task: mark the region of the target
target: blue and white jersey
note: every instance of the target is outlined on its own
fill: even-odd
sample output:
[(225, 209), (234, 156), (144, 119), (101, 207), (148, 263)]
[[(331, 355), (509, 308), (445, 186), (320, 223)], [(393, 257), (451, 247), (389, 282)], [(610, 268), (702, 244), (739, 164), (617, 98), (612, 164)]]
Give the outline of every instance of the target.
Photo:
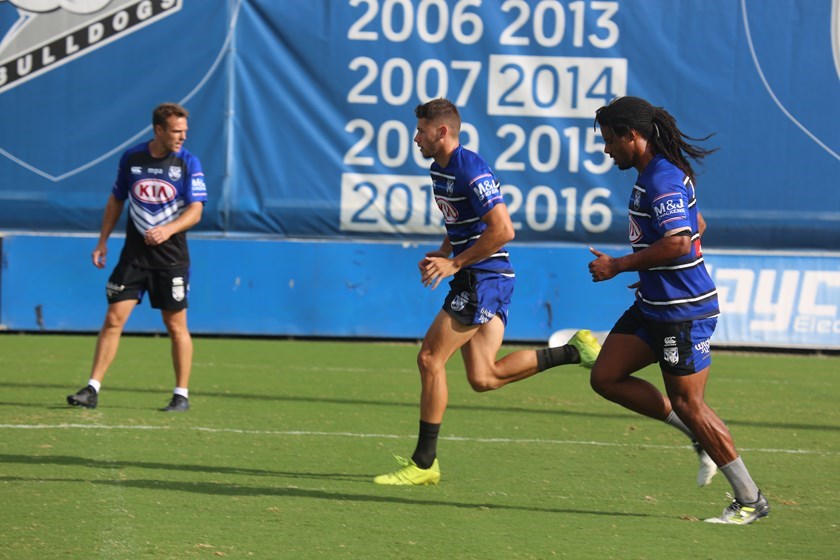
[(161, 158), (155, 158), (149, 153), (147, 141), (127, 150), (121, 157), (117, 177), (111, 191), (116, 199), (129, 202), (129, 215), (126, 234), (126, 242), (120, 258), (143, 268), (166, 269), (189, 266), (189, 256), (185, 231), (175, 234), (165, 242), (157, 246), (146, 245), (143, 236), (148, 229), (169, 223), (178, 218), (186, 207), (194, 202), (207, 202), (207, 194), (200, 160), (184, 149)]
[[(433, 161), (430, 170), (436, 203), (443, 215), (446, 231), (455, 256), (472, 246), (487, 227), (481, 220), (483, 216), (498, 204), (504, 204), (498, 181), (487, 163), (476, 153), (458, 146), (452, 154), (447, 166), (443, 168)], [(510, 276), (514, 275), (508, 252), (504, 247), (492, 255), (465, 268), (501, 273)]]
[(634, 252), (642, 250), (663, 237), (668, 231), (686, 229), (690, 231), (692, 241), (690, 253), (662, 266), (639, 272), (640, 286), (636, 293), (638, 303), (644, 315), (653, 320), (669, 322), (686, 321), (717, 316), (719, 312), (717, 290), (705, 267), (701, 248), (694, 186), (684, 172), (660, 155), (656, 155), (638, 178), (631, 195), (629, 207), (630, 241)]

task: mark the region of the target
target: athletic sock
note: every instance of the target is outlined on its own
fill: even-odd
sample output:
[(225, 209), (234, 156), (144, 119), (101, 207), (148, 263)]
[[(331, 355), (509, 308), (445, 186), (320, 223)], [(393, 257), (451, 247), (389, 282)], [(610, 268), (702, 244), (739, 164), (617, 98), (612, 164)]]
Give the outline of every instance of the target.
[(752, 504), (758, 500), (758, 489), (746, 468), (740, 456), (738, 458), (720, 468), (720, 470), (731, 484), (736, 499), (743, 504)]
[(88, 383), (88, 385), (92, 387), (98, 395), (101, 387), (101, 382), (97, 380), (91, 378)]
[(430, 468), (436, 457), (437, 442), (441, 424), (428, 423), (420, 420), (419, 434), (418, 439), (417, 446), (411, 458), (419, 468), (426, 469)]
[(696, 439), (693, 434), (690, 430), (677, 415), (673, 409), (668, 416), (664, 421), (668, 424), (680, 430), (693, 441)]
[(561, 365), (580, 363), (580, 355), (578, 350), (573, 346), (567, 344), (559, 347), (547, 347), (536, 350), (538, 365), (538, 371), (543, 371), (550, 368)]
[(176, 387), (173, 392), (174, 395), (179, 395), (184, 397), (185, 398), (189, 398), (189, 392), (187, 388), (184, 388)]

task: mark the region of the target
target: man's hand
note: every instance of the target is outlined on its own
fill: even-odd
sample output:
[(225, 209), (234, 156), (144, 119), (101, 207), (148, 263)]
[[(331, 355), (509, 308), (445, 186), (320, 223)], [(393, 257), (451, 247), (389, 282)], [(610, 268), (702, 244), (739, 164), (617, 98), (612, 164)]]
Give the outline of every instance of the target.
[(588, 267), (592, 277), (592, 281), (595, 282), (608, 280), (614, 277), (620, 272), (615, 258), (605, 254), (589, 246), (589, 249), (597, 258), (589, 263)]
[(453, 260), (443, 256), (434, 256), (440, 252), (433, 252), (428, 254), (419, 264), (421, 275), (421, 280), (424, 286), (432, 289), (436, 288), (444, 278), (454, 275), (460, 268)]
[(171, 236), (170, 229), (165, 225), (160, 226), (156, 226), (147, 230), (144, 235), (144, 240), (147, 245), (156, 246), (161, 244), (168, 240)]
[(104, 243), (99, 243), (96, 247), (92, 253), (92, 260), (93, 264), (96, 268), (103, 269), (106, 265), (107, 245)]

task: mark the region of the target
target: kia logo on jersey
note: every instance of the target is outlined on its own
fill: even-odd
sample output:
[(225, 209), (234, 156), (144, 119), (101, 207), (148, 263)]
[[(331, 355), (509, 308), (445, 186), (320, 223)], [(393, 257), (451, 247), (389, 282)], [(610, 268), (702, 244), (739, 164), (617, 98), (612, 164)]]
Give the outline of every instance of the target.
[(134, 184), (132, 188), (132, 195), (141, 202), (159, 204), (169, 202), (175, 199), (176, 191), (175, 187), (171, 183), (156, 179), (145, 179)]
[(459, 214), (457, 209), (448, 201), (439, 197), (436, 202), (444, 217), (445, 223), (453, 223), (457, 221)]

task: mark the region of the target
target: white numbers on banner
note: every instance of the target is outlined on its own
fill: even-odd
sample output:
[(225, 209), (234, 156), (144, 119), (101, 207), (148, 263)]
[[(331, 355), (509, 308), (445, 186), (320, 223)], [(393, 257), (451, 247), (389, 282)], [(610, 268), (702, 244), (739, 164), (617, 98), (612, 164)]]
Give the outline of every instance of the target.
[[(562, 163), (562, 143), (559, 130), (549, 125), (538, 125), (529, 135), (520, 124), (505, 124), (498, 129), (497, 136), (503, 139), (511, 139), (509, 145), (499, 156), (493, 166), (496, 171), (523, 171), (528, 167), (538, 172), (546, 173), (555, 171)], [(592, 157), (583, 161), (584, 169), (593, 174), (604, 174), (612, 168), (612, 162), (603, 151), (604, 144), (596, 139), (601, 137), (600, 131), (587, 128), (583, 151)], [(561, 131), (566, 140), (567, 152), (565, 167), (571, 173), (579, 173), (581, 148), (580, 144), (581, 130), (577, 127), (567, 127)], [(520, 159), (523, 152), (527, 160)]]
[[(524, 188), (511, 183), (502, 187), (515, 228), (543, 235), (564, 232), (601, 233), (610, 229), (613, 221), (608, 188), (551, 183), (553, 178), (584, 173), (595, 177), (609, 172), (614, 162), (605, 154), (602, 134), (591, 125), (596, 109), (627, 93), (628, 60), (600, 50), (613, 49), (620, 41), (618, 0), (345, 0), (354, 11), (346, 33), (349, 41), (373, 43), (377, 51), (353, 49), (346, 59), (350, 78), (346, 101), (349, 106), (364, 106), (365, 115), (381, 115), (377, 123), (367, 118), (351, 118), (344, 129), (351, 139), (343, 159), (347, 171), (342, 175), (341, 230), (360, 232), (441, 233), (441, 222), (426, 171), (430, 163), (412, 142), (416, 133), (409, 109), (436, 98), (449, 98), (459, 107), (479, 107), (487, 125), (495, 127), (498, 148), (490, 165), (502, 178), (517, 183), (543, 183)], [(480, 154), (478, 129), (468, 123), (462, 123), (461, 144)], [(408, 166), (424, 170), (423, 175), (396, 175)], [(452, 53), (456, 61), (442, 54), (432, 59), (422, 53)]]
[[(341, 204), (341, 229), (345, 231), (368, 232), (396, 232), (410, 234), (443, 234), (443, 218), (435, 202), (429, 176), (346, 173), (342, 175)], [(525, 193), (516, 185), (503, 185), (501, 189), (506, 201), (515, 229), (519, 230), (526, 226), (535, 232), (546, 232), (555, 228), (562, 209), (562, 226), (566, 232), (574, 232), (578, 223), (588, 232), (597, 233), (607, 230), (611, 223), (611, 213), (607, 204), (596, 200), (609, 198), (610, 192), (605, 188), (594, 188), (587, 191), (578, 203), (577, 189), (573, 187), (562, 189), (559, 194), (551, 187), (543, 185), (534, 186)], [(524, 214), (525, 224), (518, 220)]]
[(484, 28), (482, 18), (473, 10), (481, 6), (482, 0), (458, 0), (451, 11), (446, 0), (420, 0), (415, 7), (412, 0), (350, 0), (350, 6), (357, 7), (364, 4), (365, 10), (348, 29), (348, 39), (360, 41), (378, 41), (380, 36), (380, 31), (376, 29), (377, 17), (381, 15), (378, 21), (382, 36), (390, 42), (401, 43), (410, 40), (415, 32), (420, 40), (426, 43), (435, 44), (442, 42), (450, 35), (460, 44), (469, 45), (477, 43), (483, 35)]
[[(525, 224), (531, 230), (540, 232), (552, 230), (555, 226), (558, 216), (558, 199), (555, 190), (547, 186), (534, 186), (524, 196), (520, 187), (513, 185), (504, 185), (500, 188), (506, 200), (515, 230), (521, 230)], [(569, 187), (561, 190), (560, 194), (564, 200), (564, 222), (563, 227), (566, 232), (575, 232), (578, 212), (580, 216), (580, 223), (587, 232), (598, 233), (608, 230), (612, 222), (612, 214), (610, 208), (605, 203), (595, 201), (599, 198), (606, 199), (611, 195), (609, 190), (601, 187), (590, 189), (583, 197), (578, 208), (577, 188)], [(524, 203), (524, 224), (519, 220)]]
[[(481, 70), (481, 63), (477, 61), (449, 61), (449, 69), (465, 74), (458, 90), (450, 92), (450, 78), (446, 63), (435, 59), (424, 59), (415, 71), (410, 62), (403, 58), (392, 58), (382, 62), (381, 69), (377, 61), (369, 57), (356, 57), (349, 63), (349, 70), (362, 72), (362, 76), (348, 92), (347, 101), (354, 104), (378, 104), (381, 100), (392, 106), (401, 106), (418, 101), (422, 103), (442, 97), (451, 98), (456, 105), (463, 106), (467, 104)], [(379, 92), (376, 91), (376, 81), (379, 80)]]
[[(604, 49), (614, 46), (619, 41), (619, 28), (612, 18), (620, 8), (617, 1), (593, 1), (588, 4), (588, 9), (599, 13), (592, 32), (586, 35), (586, 19), (587, 3), (580, 1), (571, 2), (566, 7), (555, 0), (540, 0), (533, 9), (526, 0), (506, 0), (501, 7), (503, 12), (515, 14), (512, 22), (506, 26), (500, 35), (499, 44), (511, 46), (530, 46), (532, 38), (538, 46), (550, 48), (560, 45), (566, 36), (567, 19), (572, 26), (572, 46), (583, 47), (586, 43), (597, 48)], [(566, 8), (571, 12), (571, 17), (567, 18)]]
[[(377, 161), (388, 168), (397, 168), (407, 163), (410, 151), (414, 162), (419, 167), (428, 169), (431, 161), (424, 158), (414, 143), (414, 130), (409, 128), (402, 121), (392, 120), (384, 122), (377, 130), (372, 123), (363, 119), (352, 119), (345, 127), (344, 131), (353, 134), (361, 134), (346, 152), (343, 160), (344, 164), (360, 167), (373, 167)], [(471, 150), (478, 151), (479, 147), (478, 132), (472, 124), (463, 121), (461, 128), (461, 134), (460, 138), (462, 145)]]
[(592, 118), (598, 108), (608, 103), (615, 97), (626, 94), (627, 80), (627, 60), (615, 58), (556, 57), (515, 55), (491, 55), (488, 72), (493, 86), (488, 92), (488, 114), (493, 115)]
[(436, 234), (443, 233), (443, 218), (435, 203), (430, 178), (426, 176), (344, 173), (342, 177), (341, 202), (341, 229), (345, 231), (370, 232), (388, 232)]

